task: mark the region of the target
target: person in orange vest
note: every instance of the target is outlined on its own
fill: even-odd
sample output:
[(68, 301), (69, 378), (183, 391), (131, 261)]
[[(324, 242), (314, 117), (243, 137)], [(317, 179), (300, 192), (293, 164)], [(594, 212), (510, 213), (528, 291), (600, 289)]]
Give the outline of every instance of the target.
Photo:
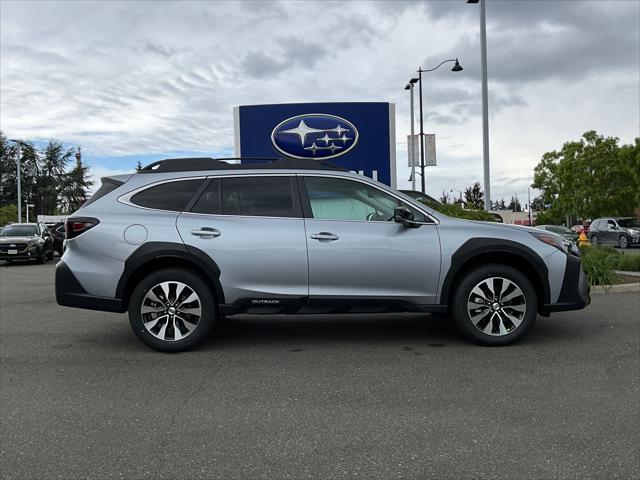
[(589, 242), (584, 230), (582, 230), (579, 236), (578, 241), (578, 246), (580, 247), (584, 247), (589, 246)]

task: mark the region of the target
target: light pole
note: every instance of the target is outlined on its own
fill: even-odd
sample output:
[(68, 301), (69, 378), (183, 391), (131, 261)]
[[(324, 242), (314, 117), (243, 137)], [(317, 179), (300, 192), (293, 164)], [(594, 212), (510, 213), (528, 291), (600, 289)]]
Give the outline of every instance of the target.
[(425, 188), (425, 171), (424, 144), (423, 112), (422, 91), (422, 73), (434, 71), (444, 64), (450, 62), (456, 62), (450, 71), (454, 72), (458, 72), (463, 70), (459, 63), (457, 58), (443, 61), (435, 67), (430, 69), (422, 69), (420, 66), (417, 71), (419, 74), (419, 96), (420, 118), (420, 155), (421, 183), (421, 187), (422, 193), (426, 193)]
[(480, 23), (481, 57), (482, 98), (482, 114), (483, 136), (483, 163), (484, 183), (485, 197), (484, 195), (485, 210), (489, 211), (491, 207), (490, 192), (490, 170), (489, 147), (488, 101), (487, 70), (486, 24), (486, 17), (485, 0), (467, 0), (467, 4), (480, 4)]
[(18, 223), (22, 223), (22, 214), (21, 191), (21, 145), (22, 141), (18, 139), (12, 139), (9, 141), (15, 142), (17, 147), (17, 196), (18, 218)]
[(411, 160), (411, 170), (412, 190), (416, 191), (415, 190), (416, 186), (415, 173), (415, 167), (414, 136), (415, 136), (414, 129), (414, 117), (415, 119), (414, 110), (414, 84), (420, 79), (416, 78), (411, 78), (405, 89), (410, 91), (410, 105), (411, 127), (411, 141), (409, 147), (409, 157)]
[(35, 207), (35, 205), (33, 204), (26, 204), (26, 222), (29, 223), (29, 208), (31, 207)]

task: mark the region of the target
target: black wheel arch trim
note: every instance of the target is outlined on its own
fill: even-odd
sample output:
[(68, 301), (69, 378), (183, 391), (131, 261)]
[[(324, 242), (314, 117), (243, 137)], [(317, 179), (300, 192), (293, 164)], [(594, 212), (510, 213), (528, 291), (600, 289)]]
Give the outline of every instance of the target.
[(224, 303), (224, 294), (220, 280), (220, 268), (212, 258), (200, 249), (180, 243), (168, 242), (150, 242), (144, 244), (134, 251), (126, 260), (124, 269), (116, 289), (116, 297), (121, 300), (126, 311), (130, 292), (133, 288), (128, 288), (130, 280), (136, 276), (140, 269), (154, 262), (174, 259), (183, 262), (197, 271), (202, 272), (213, 287), (216, 300), (219, 304)]
[(550, 289), (548, 277), (548, 268), (540, 256), (532, 249), (518, 242), (502, 239), (478, 237), (468, 240), (455, 251), (451, 258), (451, 264), (443, 283), (440, 295), (440, 304), (448, 304), (452, 288), (457, 275), (461, 272), (463, 268), (481, 255), (506, 253), (518, 256), (530, 266), (538, 275), (542, 294), (542, 298), (538, 300), (540, 306), (550, 304)]

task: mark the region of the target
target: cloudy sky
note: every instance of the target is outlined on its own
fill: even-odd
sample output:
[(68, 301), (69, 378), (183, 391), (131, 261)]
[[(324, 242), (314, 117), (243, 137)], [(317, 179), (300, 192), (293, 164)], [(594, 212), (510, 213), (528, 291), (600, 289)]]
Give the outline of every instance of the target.
[[(439, 166), (427, 170), (427, 191), (437, 197), (444, 190), (458, 190), (482, 178), (478, 5), (467, 5), (465, 0), (389, 2), (221, 2), (0, 1), (0, 129), (9, 136), (42, 141), (53, 137), (71, 146), (79, 145), (95, 176), (132, 170), (136, 163), (177, 155), (230, 155), (233, 150), (232, 108), (237, 105), (289, 102), (344, 101), (387, 101), (396, 103), (398, 186), (409, 187), (405, 137), (409, 130), (409, 98), (403, 87), (419, 64), (428, 69), (446, 58), (459, 57), (464, 71), (456, 74), (444, 67), (424, 78), (425, 131), (437, 134)], [(640, 2), (634, 0), (570, 1), (548, 0), (512, 1), (487, 0), (492, 197), (525, 196), (533, 168), (542, 154), (591, 129), (630, 142), (640, 134)]]

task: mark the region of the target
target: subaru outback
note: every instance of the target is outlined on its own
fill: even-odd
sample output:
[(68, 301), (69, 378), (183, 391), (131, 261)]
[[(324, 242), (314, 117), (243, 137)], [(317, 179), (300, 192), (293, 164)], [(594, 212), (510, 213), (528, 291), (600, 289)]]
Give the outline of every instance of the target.
[(577, 251), (568, 249), (561, 236), (538, 229), (450, 218), (401, 193), (364, 176), (316, 160), (255, 159), (231, 162), (205, 158), (201, 159), (172, 159), (155, 162), (134, 174), (103, 178), (101, 187), (66, 223), (66, 250), (56, 268), (56, 298), (59, 305), (114, 312), (127, 312), (133, 332), (149, 347), (162, 351), (178, 351), (191, 348), (209, 335), (217, 321), (227, 316), (243, 313), (261, 314), (421, 312), (448, 314), (462, 336), (482, 345), (507, 345), (523, 337), (531, 329), (538, 314), (581, 309), (590, 303), (589, 286)]

